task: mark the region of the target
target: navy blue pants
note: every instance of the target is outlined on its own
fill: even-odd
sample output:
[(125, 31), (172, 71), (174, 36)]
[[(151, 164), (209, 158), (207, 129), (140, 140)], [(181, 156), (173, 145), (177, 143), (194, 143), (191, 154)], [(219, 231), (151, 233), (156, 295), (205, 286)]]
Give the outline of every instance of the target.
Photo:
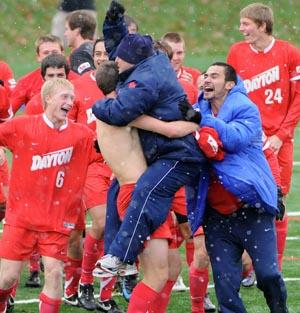
[[(116, 217), (116, 200), (119, 188), (116, 181), (112, 185), (108, 194), (105, 240), (105, 252), (118, 257), (124, 262), (133, 263), (142, 250), (146, 239), (151, 234), (166, 220), (174, 195), (178, 191), (181, 186), (195, 184), (195, 179), (201, 167), (201, 163), (190, 163), (165, 159), (158, 159), (155, 163), (151, 164), (137, 182), (133, 192), (131, 201), (122, 224), (120, 224)], [(120, 228), (116, 232), (116, 227)]]
[(238, 209), (238, 211), (230, 215), (223, 215), (211, 208), (207, 209), (205, 214), (203, 227), (204, 227), (206, 246), (210, 259), (213, 272), (216, 293), (222, 313), (243, 313), (247, 312), (239, 295), (239, 291), (241, 282), (242, 267), (241, 258), (244, 249), (248, 252), (252, 260), (257, 280), (257, 287), (263, 291), (266, 301), (271, 313), (287, 313), (286, 300), (287, 296), (284, 282), (278, 269), (276, 239), (274, 217), (269, 214), (259, 211), (252, 207)]

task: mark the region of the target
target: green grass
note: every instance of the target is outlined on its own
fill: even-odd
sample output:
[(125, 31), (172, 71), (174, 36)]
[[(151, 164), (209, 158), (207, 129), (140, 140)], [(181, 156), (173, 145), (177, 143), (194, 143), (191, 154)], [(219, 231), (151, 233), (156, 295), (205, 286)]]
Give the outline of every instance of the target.
[[(186, 41), (187, 53), (186, 64), (203, 70), (215, 60), (225, 60), (229, 46), (234, 42), (242, 39), (238, 31), (239, 18), (238, 14), (240, 9), (251, 2), (247, 0), (236, 1), (232, 0), (178, 0), (151, 0), (146, 1), (124, 0), (128, 14), (134, 17), (139, 24), (141, 33), (149, 33), (155, 38), (159, 38), (167, 31), (178, 31), (183, 34)], [(34, 42), (37, 37), (50, 31), (51, 19), (56, 10), (57, 1), (49, 0), (1, 0), (0, 5), (0, 18), (1, 22), (0, 35), (0, 59), (6, 60), (12, 67), (17, 78), (38, 66), (35, 60)], [(298, 12), (300, 12), (300, 0), (274, 0), (265, 2), (272, 6), (275, 14), (275, 36), (290, 41), (296, 45), (299, 44), (300, 31), (298, 19)], [(249, 313), (264, 313), (268, 312), (261, 292), (255, 288), (241, 289), (242, 297)], [(300, 166), (296, 166), (294, 172), (292, 189), (288, 199), (288, 212), (300, 211)], [(169, 307), (168, 312), (173, 313), (190, 312), (189, 295), (186, 291), (182, 293), (173, 293)], [(288, 301), (290, 313), (300, 313), (300, 281), (287, 282), (288, 296)], [(28, 272), (24, 271), (17, 295), (17, 300), (38, 298), (39, 290), (24, 288), (24, 280)], [(283, 273), (285, 277), (299, 277), (299, 260), (289, 261), (285, 260), (283, 266)], [(300, 258), (300, 240), (288, 241), (285, 253), (286, 257)], [(37, 313), (37, 303), (34, 304), (17, 304), (14, 313)], [(109, 1), (96, 0), (98, 11), (98, 21), (100, 26)], [(300, 221), (290, 221), (288, 236), (300, 237)], [(295, 151), (295, 160), (300, 161), (300, 128), (296, 130)], [(83, 312), (83, 309), (76, 309), (63, 305), (60, 312)], [(115, 297), (124, 309), (127, 304), (120, 297)], [(187, 284), (187, 269), (186, 265), (183, 269), (183, 277)], [(210, 292), (212, 300), (216, 303), (214, 292), (212, 288)]]

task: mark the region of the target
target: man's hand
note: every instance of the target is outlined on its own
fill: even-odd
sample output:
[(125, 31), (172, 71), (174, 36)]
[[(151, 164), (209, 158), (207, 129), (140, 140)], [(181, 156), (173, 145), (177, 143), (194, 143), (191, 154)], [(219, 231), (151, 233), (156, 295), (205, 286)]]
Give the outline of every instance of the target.
[(184, 98), (184, 99), (180, 101), (178, 105), (184, 119), (184, 120), (196, 123), (198, 125), (200, 124), (201, 120), (201, 116), (200, 112), (194, 110), (193, 108), (186, 98)]
[(113, 0), (111, 3), (109, 8), (106, 14), (106, 18), (111, 21), (115, 21), (119, 19), (118, 18), (122, 17), (125, 11), (125, 8), (118, 2)]
[(276, 220), (278, 220), (282, 221), (284, 217), (285, 211), (284, 196), (280, 187), (278, 185), (278, 197), (277, 206), (279, 210), (279, 213), (277, 213), (276, 218)]
[(274, 135), (268, 138), (268, 139), (270, 143), (270, 146), (276, 155), (278, 154), (283, 143), (281, 139), (278, 136)]
[(184, 69), (180, 77), (180, 79), (181, 79), (190, 83), (193, 84), (193, 76), (189, 73), (186, 71)]

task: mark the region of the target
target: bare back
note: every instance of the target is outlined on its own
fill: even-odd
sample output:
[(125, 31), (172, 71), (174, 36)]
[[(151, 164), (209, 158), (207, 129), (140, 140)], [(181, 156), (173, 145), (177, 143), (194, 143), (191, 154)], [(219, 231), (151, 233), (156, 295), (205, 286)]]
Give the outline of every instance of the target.
[(116, 177), (120, 185), (136, 182), (145, 170), (146, 170), (147, 166), (141, 146), (137, 129), (128, 126), (120, 127), (109, 125), (99, 120), (96, 121), (97, 127), (97, 138), (102, 155)]

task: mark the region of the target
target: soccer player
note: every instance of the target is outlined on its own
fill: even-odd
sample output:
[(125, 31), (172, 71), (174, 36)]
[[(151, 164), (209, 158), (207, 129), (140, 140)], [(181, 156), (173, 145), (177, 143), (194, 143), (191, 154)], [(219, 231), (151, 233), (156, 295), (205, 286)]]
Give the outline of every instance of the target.
[[(44, 81), (46, 81), (57, 78), (62, 78), (67, 79), (70, 71), (70, 69), (66, 59), (63, 55), (59, 54), (50, 54), (43, 59), (41, 63), (40, 72), (42, 77)], [(44, 110), (42, 100), (41, 93), (38, 93), (30, 99), (25, 107), (24, 112), (26, 114), (33, 115), (43, 113)]]
[(45, 283), (40, 296), (39, 313), (59, 312), (62, 293), (62, 283), (63, 261), (65, 259), (70, 232), (74, 228), (81, 210), (81, 198), (88, 165), (95, 157), (93, 153), (94, 133), (82, 125), (70, 122), (67, 118), (67, 113), (72, 107), (74, 96), (74, 89), (71, 83), (64, 79), (56, 79), (44, 83), (42, 90), (42, 97), (46, 113), (40, 115), (16, 117), (0, 126), (0, 143), (10, 149), (16, 156), (13, 160), (6, 216), (6, 222), (0, 244), (1, 248), (0, 287), (0, 311), (5, 312), (8, 298), (21, 273), (23, 261), (27, 260), (36, 246), (42, 256), (45, 269)]
[(71, 69), (75, 72), (81, 75), (86, 72), (94, 69), (93, 57), (92, 53), (93, 45), (93, 41), (95, 36), (96, 24), (96, 19), (90, 14), (86, 11), (82, 10), (78, 10), (71, 13), (67, 16), (65, 26), (65, 32), (64, 34), (67, 40), (67, 44), (72, 50), (69, 58), (70, 60)]
[[(40, 72), (40, 67), (31, 72), (25, 75), (18, 80), (17, 84), (12, 93), (10, 98), (12, 107), (13, 113), (16, 113), (22, 105), (27, 103), (33, 96), (39, 93), (43, 84), (43, 79)], [(63, 46), (61, 40), (57, 37), (53, 35), (46, 35), (39, 37), (35, 43), (36, 51), (36, 58), (39, 63), (49, 54), (64, 54)], [(69, 78), (74, 79), (77, 75), (72, 71)]]
[[(167, 222), (151, 235), (151, 240), (145, 244), (145, 249), (140, 256), (141, 262), (144, 272), (144, 279), (134, 290), (130, 300), (128, 312), (139, 312), (140, 306), (149, 307), (149, 302), (152, 302), (150, 306), (154, 313), (165, 312), (172, 288), (180, 271), (180, 255), (176, 256), (174, 249), (169, 250), (165, 247), (167, 243), (166, 239), (171, 239), (171, 234), (169, 228), (169, 217)], [(120, 192), (117, 200), (119, 216), (123, 219), (128, 205), (136, 182), (142, 173), (146, 170), (147, 166), (139, 141), (137, 130), (128, 126), (126, 127), (119, 127), (108, 125), (97, 120), (97, 128), (99, 144), (104, 157), (110, 165), (120, 185)], [(168, 136), (183, 136), (197, 128), (196, 124), (187, 125), (181, 121), (166, 123), (146, 116), (142, 116), (131, 123), (131, 125), (150, 130), (155, 130)], [(107, 93), (114, 89), (118, 79), (118, 68), (114, 62), (106, 62), (101, 65), (97, 71), (96, 79), (99, 87), (104, 91), (107, 97), (112, 98), (117, 97), (115, 92)], [(168, 280), (164, 283), (164, 269), (168, 268), (168, 262), (163, 258), (169, 258), (169, 263)], [(108, 215), (113, 214), (111, 206)], [(157, 286), (161, 284), (161, 279), (163, 282), (161, 289)], [(126, 154), (126, 159), (122, 158)], [(113, 76), (113, 72), (117, 73)], [(156, 257), (160, 254), (160, 258)], [(144, 291), (145, 295), (141, 295)]]
[(0, 61), (0, 83), (3, 82), (3, 86), (8, 87), (10, 91), (16, 86), (16, 82), (14, 78), (14, 74), (12, 70), (9, 65), (5, 62), (1, 60)]
[(200, 77), (200, 71), (194, 68), (183, 66), (185, 55), (185, 43), (183, 37), (179, 33), (173, 32), (169, 32), (162, 37), (162, 41), (166, 42), (172, 49), (173, 53), (171, 62), (179, 80), (183, 80), (188, 82), (195, 86), (198, 90), (198, 85)]
[[(112, 173), (108, 166), (99, 158), (95, 163), (90, 164), (84, 189), (83, 200), (85, 210), (90, 214), (92, 221), (92, 227), (87, 231), (84, 243), (82, 259), (69, 258), (68, 263), (70, 265), (66, 270), (66, 278), (64, 299), (65, 303), (74, 304), (78, 303), (86, 309), (100, 309), (104, 310), (114, 309), (117, 313), (117, 305), (112, 298), (112, 293), (115, 282), (115, 278), (110, 277), (106, 278), (100, 278), (100, 291), (99, 300), (95, 303), (93, 283), (94, 279), (92, 274), (95, 264), (99, 257), (103, 255), (103, 237), (105, 221), (107, 191), (109, 187)], [(92, 113), (92, 105), (99, 99), (105, 97), (96, 84), (95, 71), (93, 70), (83, 74), (78, 80), (74, 81), (75, 93), (77, 99), (79, 99), (78, 106), (74, 106), (70, 112), (69, 117), (76, 122), (81, 123), (96, 131), (96, 119)], [(93, 48), (93, 55), (94, 65), (97, 69), (105, 60), (108, 60), (108, 55), (105, 49), (104, 40), (100, 38), (95, 41)], [(72, 269), (70, 272), (69, 267)]]
[[(213, 128), (219, 135), (225, 153), (223, 161), (211, 161), (211, 169), (207, 173), (203, 172), (200, 175), (198, 195), (190, 199), (188, 206), (193, 232), (197, 229), (204, 215), (203, 224), (206, 245), (213, 271), (216, 292), (221, 311), (225, 313), (233, 312), (242, 313), (247, 312), (238, 293), (240, 287), (241, 277), (241, 256), (245, 249), (252, 258), (255, 271), (257, 275), (257, 287), (263, 291), (268, 306), (271, 313), (287, 313), (286, 300), (286, 288), (278, 267), (277, 259), (275, 225), (275, 216), (283, 213), (277, 207), (277, 187), (262, 150), (262, 129), (259, 111), (247, 96), (243, 83), (239, 80), (233, 67), (226, 63), (216, 62), (209, 67), (204, 76), (204, 84), (203, 93), (196, 106), (202, 116), (200, 126)], [(197, 111), (182, 110), (188, 121)], [(206, 201), (202, 201), (198, 196), (207, 194)]]
[[(300, 118), (300, 54), (299, 50), (288, 42), (274, 38), (272, 33), (274, 20), (272, 10), (269, 6), (259, 3), (255, 3), (249, 5), (241, 10), (240, 15), (240, 25), (239, 30), (243, 35), (245, 40), (232, 45), (229, 51), (227, 59), (228, 63), (232, 65), (243, 80), (250, 98), (258, 107), (261, 114), (263, 129), (268, 138), (271, 147), (277, 156), (280, 169), (281, 179), (281, 187), (284, 195), (287, 195), (290, 189), (293, 163), (293, 145), (294, 131)], [(283, 221), (276, 221), (277, 241), (279, 267), (281, 271), (283, 254), (286, 240), (288, 221), (286, 215)]]

